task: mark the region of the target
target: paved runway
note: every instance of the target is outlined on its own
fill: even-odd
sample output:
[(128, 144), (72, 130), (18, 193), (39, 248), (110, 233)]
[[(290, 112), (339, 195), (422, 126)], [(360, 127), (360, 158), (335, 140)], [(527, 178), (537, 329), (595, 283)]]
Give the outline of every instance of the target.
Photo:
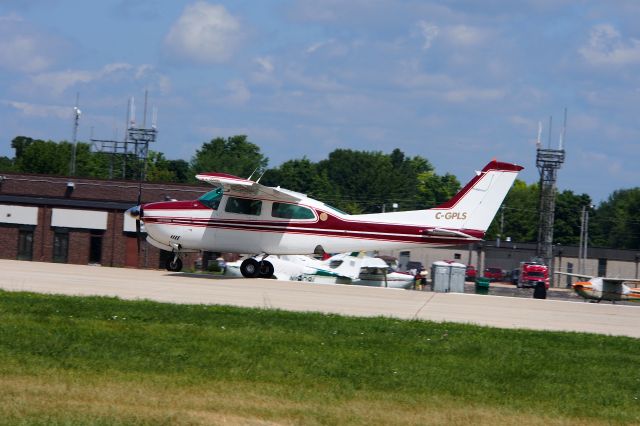
[(12, 291), (25, 291), (54, 294), (115, 296), (125, 299), (146, 299), (164, 302), (191, 304), (215, 304), (332, 313), (356, 316), (378, 316), (478, 324), (497, 327), (586, 332), (628, 336), (640, 338), (640, 307), (605, 304), (580, 303), (563, 301), (467, 294), (439, 293), (341, 285), (328, 285), (255, 279), (235, 279), (204, 275), (103, 267), (0, 260), (0, 288)]

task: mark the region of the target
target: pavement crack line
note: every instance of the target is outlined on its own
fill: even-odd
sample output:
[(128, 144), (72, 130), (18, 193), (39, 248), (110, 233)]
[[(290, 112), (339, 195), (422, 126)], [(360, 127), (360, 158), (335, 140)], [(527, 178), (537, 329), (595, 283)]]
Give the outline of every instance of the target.
[(418, 316), (420, 313), (430, 301), (434, 298), (436, 293), (435, 292), (430, 295), (430, 296), (415, 313), (412, 319), (414, 320), (418, 319)]

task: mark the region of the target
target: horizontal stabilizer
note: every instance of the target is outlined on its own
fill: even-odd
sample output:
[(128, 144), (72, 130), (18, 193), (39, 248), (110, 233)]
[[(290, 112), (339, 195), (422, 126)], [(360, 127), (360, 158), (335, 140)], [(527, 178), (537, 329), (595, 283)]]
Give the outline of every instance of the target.
[(432, 236), (454, 237), (461, 238), (466, 238), (472, 240), (480, 240), (477, 238), (467, 234), (460, 231), (453, 230), (441, 228), (436, 228), (432, 229), (424, 230), (424, 234)]

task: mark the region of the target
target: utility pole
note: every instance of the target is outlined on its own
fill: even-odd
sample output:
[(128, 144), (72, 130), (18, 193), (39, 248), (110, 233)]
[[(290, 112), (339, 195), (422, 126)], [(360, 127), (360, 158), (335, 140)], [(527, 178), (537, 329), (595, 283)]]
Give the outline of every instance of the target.
[(74, 121), (72, 143), (72, 157), (70, 163), (70, 167), (69, 172), (70, 176), (74, 176), (76, 171), (76, 165), (77, 143), (77, 133), (81, 112), (79, 108), (79, 92), (77, 92), (76, 97), (76, 104), (74, 108)]
[(587, 274), (586, 267), (587, 258), (588, 238), (589, 209), (592, 207), (589, 205), (585, 205), (582, 207), (581, 218), (581, 226), (579, 246), (579, 263), (578, 265), (579, 269), (578, 273), (583, 274)]

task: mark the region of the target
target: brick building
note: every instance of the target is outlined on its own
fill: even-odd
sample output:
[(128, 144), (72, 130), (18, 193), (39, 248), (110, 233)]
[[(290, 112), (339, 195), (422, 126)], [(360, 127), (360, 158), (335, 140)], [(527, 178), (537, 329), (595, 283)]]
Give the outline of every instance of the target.
[[(104, 266), (154, 268), (163, 268), (169, 253), (157, 249), (146, 242), (144, 232), (141, 237), (139, 252), (134, 221), (124, 211), (136, 204), (138, 195), (138, 183), (131, 181), (106, 180), (23, 174), (3, 173), (0, 177), (0, 258), (79, 264), (99, 264)], [(146, 183), (142, 185), (142, 203), (178, 199), (195, 199), (208, 190), (207, 186), (195, 185)], [(183, 258), (185, 269), (192, 267), (198, 255), (190, 254)]]

